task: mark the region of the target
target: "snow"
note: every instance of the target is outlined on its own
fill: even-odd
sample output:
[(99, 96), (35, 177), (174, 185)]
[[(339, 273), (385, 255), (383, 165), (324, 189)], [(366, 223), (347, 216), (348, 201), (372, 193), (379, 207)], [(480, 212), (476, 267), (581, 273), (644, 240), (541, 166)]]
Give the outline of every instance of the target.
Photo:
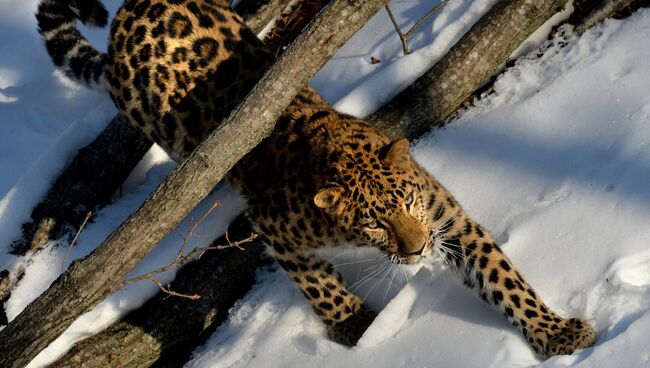
[[(650, 246), (650, 169), (650, 20), (650, 10), (642, 10), (626, 20), (606, 22), (578, 38), (567, 32), (558, 36), (569, 46), (549, 48), (541, 58), (524, 58), (498, 78), (492, 94), (484, 97), (447, 127), (435, 131), (415, 142), (413, 156), (454, 194), (473, 218), (490, 230), (505, 251), (548, 304), (562, 315), (584, 317), (595, 325), (599, 339), (593, 348), (541, 362), (517, 332), (439, 264), (403, 270), (388, 266), (378, 255), (368, 251), (357, 261), (349, 254), (335, 255), (334, 263), (380, 313), (356, 347), (349, 349), (329, 341), (319, 320), (283, 272), (273, 268), (259, 271), (257, 285), (231, 309), (230, 317), (194, 355), (186, 367), (322, 367), (326, 366), (391, 367), (645, 367), (650, 366)], [(24, 257), (9, 256), (6, 251), (40, 197), (76, 152), (104, 128), (116, 111), (107, 95), (75, 86), (53, 68), (38, 37), (33, 14), (38, 0), (15, 2), (0, 0), (0, 165), (0, 261), (0, 268), (26, 269), (26, 274), (5, 306), (11, 320), (59, 275), (67, 244), (50, 243), (44, 251)], [(378, 13), (317, 75), (312, 83), (339, 109), (359, 115), (367, 115), (437, 61), (495, 1), (491, 0), (452, 0), (416, 33), (410, 43), (414, 53), (405, 57), (385, 12)], [(124, 185), (121, 194), (86, 227), (71, 254), (70, 261), (88, 254), (116, 228), (176, 166), (160, 149), (153, 147)], [(158, 291), (152, 283), (142, 282), (117, 292), (83, 316), (29, 365), (44, 367), (80, 339), (98, 332)], [(218, 188), (179, 227), (187, 230), (189, 219), (201, 216), (217, 199), (223, 202), (200, 229), (201, 238), (191, 246), (202, 246), (223, 233), (229, 221), (243, 209), (242, 197), (226, 186)], [(165, 264), (174, 256), (182, 239), (172, 233), (133, 271), (133, 276)], [(434, 5), (428, 0), (395, 0), (390, 4), (404, 30)], [(105, 49), (107, 30), (84, 30), (94, 44)], [(113, 0), (105, 3), (114, 14), (121, 1)], [(382, 61), (370, 65), (370, 56)], [(172, 271), (162, 281), (173, 278)]]

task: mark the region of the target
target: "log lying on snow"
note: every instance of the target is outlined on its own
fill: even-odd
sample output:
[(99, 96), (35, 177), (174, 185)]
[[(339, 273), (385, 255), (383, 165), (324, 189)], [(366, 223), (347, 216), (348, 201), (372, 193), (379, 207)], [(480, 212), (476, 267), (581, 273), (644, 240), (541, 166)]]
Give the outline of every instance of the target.
[[(263, 243), (257, 240), (244, 246), (245, 251), (233, 248), (205, 253), (199, 262), (192, 263), (182, 269), (171, 285), (171, 289), (177, 292), (194, 293), (201, 295), (201, 299), (197, 301), (176, 297), (161, 293), (130, 314), (101, 333), (77, 343), (73, 348), (49, 367), (78, 367), (83, 363), (83, 367), (147, 367), (155, 364), (159, 366), (183, 366), (194, 347), (202, 343), (227, 316), (228, 309), (253, 285), (255, 271), (262, 262)], [(244, 216), (240, 216), (229, 228), (229, 238), (234, 239), (244, 239), (250, 234), (252, 227)], [(214, 245), (228, 243), (226, 237), (214, 241)]]
[[(449, 52), (426, 73), (391, 101), (376, 112), (368, 117), (370, 121), (393, 138), (404, 136), (414, 138), (435, 126), (441, 125), (477, 90), (490, 79), (499, 68), (507, 62), (510, 55), (538, 28), (566, 5), (566, 0), (502, 0), (493, 6)], [(581, 34), (589, 28), (600, 22), (621, 12), (628, 14), (634, 9), (650, 5), (650, 0), (579, 0), (580, 6), (572, 15), (567, 23), (574, 25), (576, 34)]]
[(552, 16), (564, 7), (566, 0), (510, 0), (497, 2), (447, 54), (426, 73), (395, 98), (368, 118), (374, 124), (392, 137), (399, 137), (405, 132), (407, 137), (415, 137), (434, 126), (441, 124), (477, 89), (491, 77), (522, 42)]
[(130, 272), (158, 242), (204, 198), (235, 163), (271, 132), (275, 122), (291, 101), (335, 51), (360, 28), (372, 16), (386, 4), (387, 0), (334, 0), (297, 40), (265, 74), (247, 97), (186, 161), (181, 164), (151, 195), (137, 211), (131, 216), (100, 246), (88, 256), (75, 262), (44, 293), (25, 308), (0, 334), (0, 367), (22, 367), (64, 331), (78, 316), (87, 311), (123, 285), (122, 278)]

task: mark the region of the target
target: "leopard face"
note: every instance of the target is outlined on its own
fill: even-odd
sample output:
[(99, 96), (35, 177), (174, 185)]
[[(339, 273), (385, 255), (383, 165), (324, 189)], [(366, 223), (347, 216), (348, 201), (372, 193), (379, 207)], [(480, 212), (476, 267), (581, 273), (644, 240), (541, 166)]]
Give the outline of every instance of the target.
[(436, 241), (443, 224), (438, 224), (430, 214), (436, 196), (430, 189), (434, 183), (429, 175), (410, 157), (408, 141), (403, 139), (383, 145), (374, 145), (370, 144), (348, 147), (348, 151), (340, 160), (342, 175), (338, 175), (338, 181), (318, 192), (314, 198), (314, 203), (327, 212), (335, 224), (337, 238), (346, 243), (377, 248), (386, 254), (393, 263), (404, 264), (412, 264), (431, 254), (435, 247)]

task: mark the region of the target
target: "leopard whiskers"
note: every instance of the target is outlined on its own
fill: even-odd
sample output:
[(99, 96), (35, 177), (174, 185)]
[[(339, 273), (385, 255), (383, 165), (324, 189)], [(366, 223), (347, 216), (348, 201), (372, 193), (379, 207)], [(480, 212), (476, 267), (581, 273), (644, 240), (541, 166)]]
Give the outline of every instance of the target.
[(452, 262), (448, 262), (447, 259), (447, 255), (444, 250), (440, 249), (442, 248), (437, 247), (435, 251), (436, 253), (445, 265), (452, 267), (452, 269), (457, 269), (456, 265)]
[(381, 283), (390, 273), (395, 266), (395, 264), (391, 263), (389, 263), (386, 271), (381, 278), (379, 278), (375, 284), (365, 295), (362, 299), (364, 303), (367, 298)]
[(379, 264), (369, 268), (374, 270), (363, 277), (363, 278), (357, 281), (348, 287), (349, 292), (354, 292), (355, 290), (359, 288), (369, 280), (376, 275), (382, 272), (387, 266), (388, 265), (390, 265), (390, 262), (383, 261), (383, 262)]
[(344, 266), (346, 265), (363, 263), (375, 261), (378, 261), (381, 257), (377, 258), (372, 258), (361, 260), (352, 261), (335, 264), (332, 265), (335, 267)]
[(404, 284), (408, 284), (409, 283), (414, 279), (414, 275), (409, 275), (403, 267), (402, 269), (402, 273), (403, 271), (405, 281)]
[(464, 259), (464, 254), (460, 251), (454, 248), (458, 248), (458, 244), (455, 244), (447, 242), (441, 239), (440, 244), (441, 244), (445, 246), (441, 251), (451, 254), (460, 259)]
[(365, 272), (372, 269), (375, 269), (381, 266), (388, 261), (388, 256), (384, 255), (377, 259), (378, 260), (382, 261), (381, 262), (374, 265), (372, 265), (362, 270), (362, 272)]
[(386, 298), (392, 286), (393, 281), (396, 273), (397, 273), (398, 269), (402, 269), (403, 272), (403, 268), (402, 268), (398, 266), (393, 266), (393, 271), (388, 284), (384, 293), (383, 300), (384, 305), (386, 302)]

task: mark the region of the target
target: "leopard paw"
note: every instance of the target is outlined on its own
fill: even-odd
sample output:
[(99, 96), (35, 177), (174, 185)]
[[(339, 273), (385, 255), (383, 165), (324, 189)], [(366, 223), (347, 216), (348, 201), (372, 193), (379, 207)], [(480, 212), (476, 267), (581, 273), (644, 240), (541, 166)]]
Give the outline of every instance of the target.
[(559, 325), (560, 329), (552, 333), (548, 340), (543, 353), (548, 357), (556, 355), (568, 355), (579, 349), (586, 348), (594, 344), (596, 334), (592, 326), (586, 321), (576, 318), (573, 318), (562, 321)]
[(330, 339), (340, 344), (347, 346), (355, 346), (358, 341), (373, 321), (377, 315), (376, 313), (365, 306), (362, 306), (357, 312), (346, 319), (332, 325), (328, 329), (328, 335)]

